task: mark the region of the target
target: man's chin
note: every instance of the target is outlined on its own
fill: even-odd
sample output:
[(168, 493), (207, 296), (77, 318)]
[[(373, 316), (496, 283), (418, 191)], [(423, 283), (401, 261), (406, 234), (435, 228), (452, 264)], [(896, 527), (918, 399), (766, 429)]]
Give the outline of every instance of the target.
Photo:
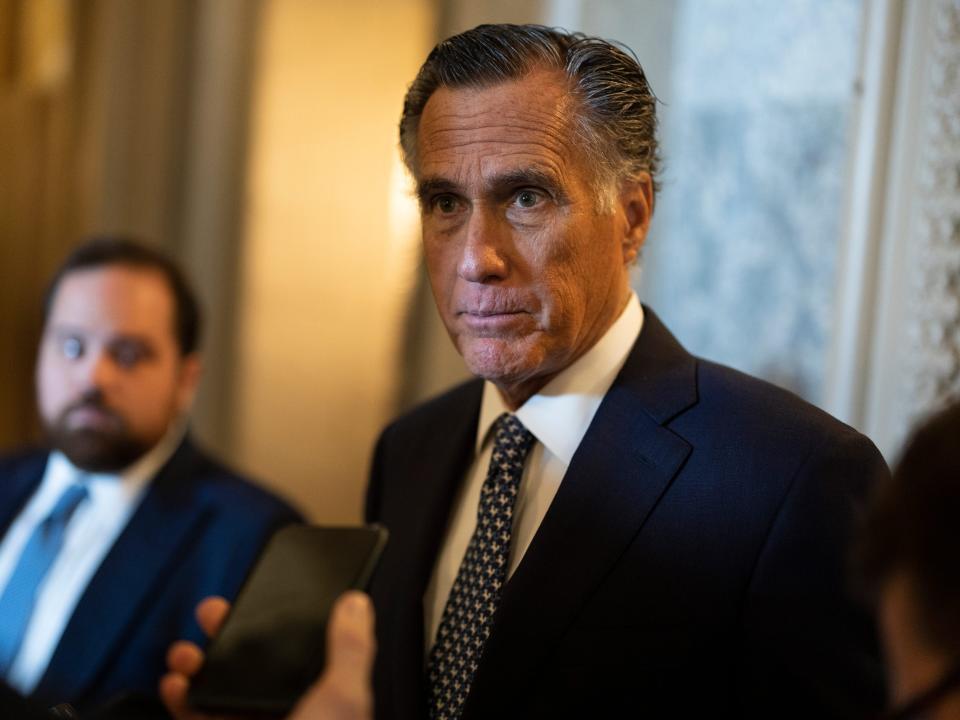
[(77, 429), (66, 432), (49, 432), (50, 447), (63, 453), (73, 465), (82, 470), (95, 473), (115, 473), (127, 468), (151, 448), (145, 443), (125, 435), (120, 435), (88, 429)]
[(461, 354), (471, 373), (500, 386), (526, 385), (545, 373), (543, 352), (537, 352), (540, 348), (533, 346), (522, 338), (510, 340), (501, 339), (473, 338), (461, 346)]

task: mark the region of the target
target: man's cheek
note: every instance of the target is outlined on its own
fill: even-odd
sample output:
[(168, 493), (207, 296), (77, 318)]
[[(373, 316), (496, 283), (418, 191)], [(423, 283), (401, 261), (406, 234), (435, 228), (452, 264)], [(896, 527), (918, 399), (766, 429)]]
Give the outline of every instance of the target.
[(51, 372), (49, 367), (43, 367), (39, 373), (37, 393), (38, 403), (41, 414), (47, 417), (58, 414), (60, 407), (64, 404), (61, 399), (65, 393), (63, 388), (62, 378), (56, 377), (56, 374)]

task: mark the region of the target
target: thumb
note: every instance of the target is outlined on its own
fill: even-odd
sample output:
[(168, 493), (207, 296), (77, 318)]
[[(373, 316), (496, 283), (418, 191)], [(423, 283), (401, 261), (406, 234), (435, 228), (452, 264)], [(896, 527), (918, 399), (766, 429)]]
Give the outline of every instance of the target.
[(371, 603), (367, 596), (358, 592), (347, 592), (337, 601), (332, 611), (328, 628), (326, 668), (319, 680), (308, 692), (292, 714), (289, 720), (313, 720), (317, 718), (343, 720), (369, 720), (372, 716), (371, 672), (375, 654), (374, 615)]

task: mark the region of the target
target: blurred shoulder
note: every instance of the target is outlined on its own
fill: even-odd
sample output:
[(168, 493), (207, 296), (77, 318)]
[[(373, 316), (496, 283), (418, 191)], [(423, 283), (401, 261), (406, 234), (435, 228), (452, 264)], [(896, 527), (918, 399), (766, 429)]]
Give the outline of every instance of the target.
[(295, 521), (302, 519), (300, 512), (287, 500), (275, 491), (268, 489), (268, 485), (263, 481), (237, 470), (224, 461), (214, 456), (208, 451), (197, 446), (192, 438), (187, 438), (164, 470), (175, 469), (179, 466), (185, 468), (182, 479), (188, 483), (191, 490), (208, 502), (214, 504), (221, 511), (236, 515), (267, 517), (273, 519)]
[(0, 454), (0, 475), (36, 468), (42, 471), (45, 465), (49, 455), (49, 451), (35, 447), (29, 447), (25, 448), (21, 448)]

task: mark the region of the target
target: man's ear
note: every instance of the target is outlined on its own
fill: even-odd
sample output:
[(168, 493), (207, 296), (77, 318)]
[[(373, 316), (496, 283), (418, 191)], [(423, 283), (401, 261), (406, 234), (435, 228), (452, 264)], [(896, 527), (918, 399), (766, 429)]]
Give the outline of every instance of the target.
[(202, 362), (199, 352), (193, 352), (183, 357), (181, 361), (180, 373), (177, 390), (177, 405), (180, 412), (187, 412), (192, 405), (197, 392), (202, 374)]
[(646, 239), (652, 217), (654, 205), (654, 198), (652, 177), (647, 173), (642, 173), (639, 177), (625, 182), (621, 188), (620, 197), (620, 202), (624, 212), (626, 225), (622, 243), (624, 265), (629, 265), (635, 262)]

